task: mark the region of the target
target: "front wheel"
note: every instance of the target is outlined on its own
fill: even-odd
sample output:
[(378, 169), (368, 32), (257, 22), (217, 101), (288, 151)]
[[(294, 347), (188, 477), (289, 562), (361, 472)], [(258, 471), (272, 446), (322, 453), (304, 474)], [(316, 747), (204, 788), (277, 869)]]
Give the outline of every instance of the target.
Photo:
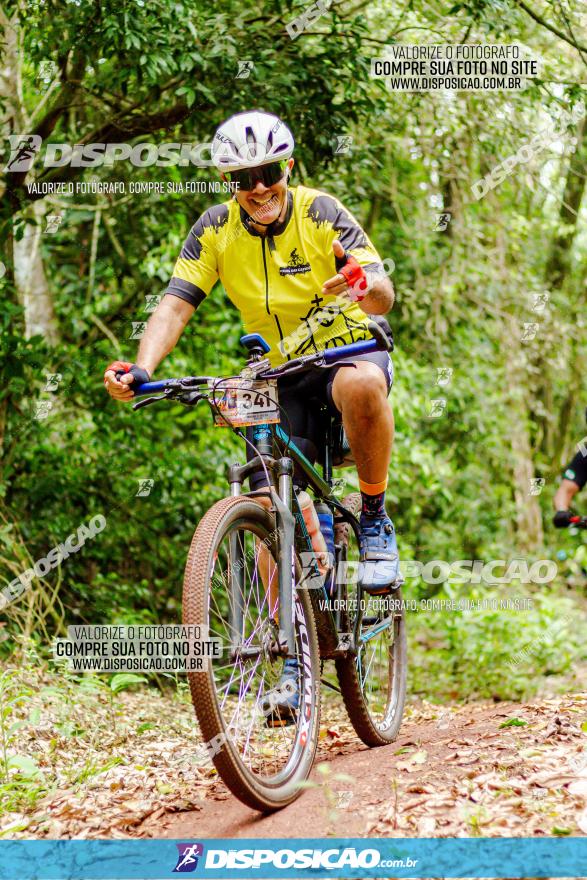
[[(390, 596), (370, 596), (364, 592), (359, 599), (357, 588), (359, 550), (353, 529), (348, 523), (338, 522), (335, 531), (335, 542), (340, 548), (337, 571), (340, 582), (337, 595), (342, 599), (343, 615), (343, 629), (351, 633), (359, 617), (357, 652), (336, 659), (336, 670), (345, 706), (354, 729), (363, 742), (369, 746), (385, 745), (396, 739), (401, 724), (406, 694), (407, 662), (407, 647), (405, 621), (400, 589), (395, 590)], [(361, 495), (355, 492), (344, 499), (343, 504), (354, 516), (358, 515), (361, 505)]]
[[(283, 808), (297, 797), (312, 768), (318, 738), (320, 709), (320, 665), (315, 624), (307, 590), (295, 588), (301, 580), (301, 566), (296, 558), (294, 585), (294, 609), (297, 670), (284, 676), (284, 660), (278, 649), (277, 577), (279, 557), (274, 516), (258, 502), (245, 496), (220, 500), (204, 516), (195, 532), (185, 571), (183, 599), (183, 623), (208, 628), (209, 637), (221, 640), (221, 657), (208, 659), (208, 670), (188, 674), (192, 700), (208, 754), (226, 785), (243, 803), (262, 812)], [(286, 717), (277, 707), (283, 693), (294, 702)]]

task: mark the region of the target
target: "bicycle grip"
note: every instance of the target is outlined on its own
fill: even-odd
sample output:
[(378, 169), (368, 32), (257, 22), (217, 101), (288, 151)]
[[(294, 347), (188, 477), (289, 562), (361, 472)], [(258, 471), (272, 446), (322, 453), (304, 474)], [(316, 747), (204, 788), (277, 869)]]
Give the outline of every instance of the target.
[(169, 383), (170, 380), (163, 380), (141, 383), (143, 384), (129, 386), (135, 396), (140, 396), (148, 394), (159, 393), (164, 392)]

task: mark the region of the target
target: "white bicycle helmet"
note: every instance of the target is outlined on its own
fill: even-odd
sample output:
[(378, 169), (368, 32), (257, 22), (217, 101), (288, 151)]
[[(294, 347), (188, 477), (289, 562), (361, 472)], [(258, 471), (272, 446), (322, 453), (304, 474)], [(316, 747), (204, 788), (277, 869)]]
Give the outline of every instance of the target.
[(260, 111), (248, 111), (233, 115), (220, 126), (216, 132), (212, 144), (211, 156), (216, 167), (221, 171), (233, 171), (242, 170), (276, 161), (289, 159), (293, 153), (295, 144), (293, 136), (287, 125), (275, 115)]

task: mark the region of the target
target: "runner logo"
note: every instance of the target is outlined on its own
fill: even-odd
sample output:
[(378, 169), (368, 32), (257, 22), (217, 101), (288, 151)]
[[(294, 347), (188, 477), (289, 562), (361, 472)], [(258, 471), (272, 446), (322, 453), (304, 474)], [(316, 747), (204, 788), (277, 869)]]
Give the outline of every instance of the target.
[(446, 231), (451, 220), (452, 216), (450, 212), (445, 212), (436, 215), (436, 224), (433, 231)]
[(337, 136), (337, 145), (334, 151), (336, 155), (337, 154), (346, 154), (352, 151), (353, 136), (345, 135), (341, 136)]
[(199, 857), (203, 856), (204, 848), (201, 843), (182, 843), (176, 845), (179, 852), (177, 863), (172, 872), (194, 872), (197, 867)]
[(244, 79), (249, 78), (251, 72), (254, 68), (254, 62), (251, 60), (246, 60), (244, 61), (238, 61), (238, 71), (235, 78), (240, 78)]
[(310, 264), (304, 261), (302, 256), (299, 255), (295, 247), (290, 253), (290, 258), (286, 266), (280, 267), (279, 271), (282, 276), (287, 275), (291, 275), (310, 272)]
[(4, 169), (4, 173), (13, 172), (25, 172), (29, 171), (38, 152), (42, 142), (42, 138), (38, 135), (17, 134), (8, 136), (11, 148), (11, 155)]

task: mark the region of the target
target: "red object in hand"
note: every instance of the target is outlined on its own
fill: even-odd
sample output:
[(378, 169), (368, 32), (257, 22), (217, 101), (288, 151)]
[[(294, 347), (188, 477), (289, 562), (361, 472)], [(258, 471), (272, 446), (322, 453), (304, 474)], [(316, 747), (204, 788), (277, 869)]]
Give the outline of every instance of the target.
[(344, 266), (339, 271), (343, 276), (351, 289), (355, 295), (357, 300), (360, 301), (367, 295), (367, 276), (363, 269), (354, 257), (349, 255)]
[[(109, 371), (128, 373), (130, 371), (132, 364), (131, 362), (114, 361), (106, 368), (105, 373)], [(106, 384), (106, 380), (104, 377), (104, 384)]]

